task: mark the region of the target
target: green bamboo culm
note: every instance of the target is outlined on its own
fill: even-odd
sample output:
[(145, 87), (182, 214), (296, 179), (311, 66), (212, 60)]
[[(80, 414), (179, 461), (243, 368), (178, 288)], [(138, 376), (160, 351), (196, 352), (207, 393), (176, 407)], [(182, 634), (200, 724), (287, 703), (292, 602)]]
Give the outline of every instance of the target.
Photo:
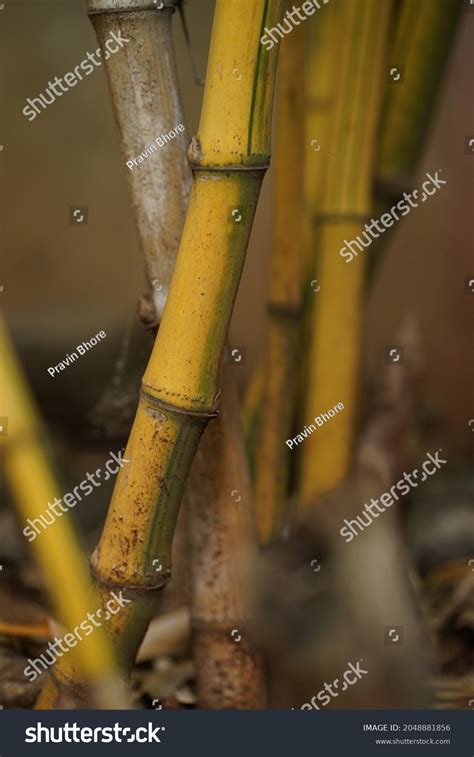
[[(375, 176), (376, 200), (375, 216), (379, 217), (394, 203), (401, 199), (403, 192), (412, 190), (418, 163), (425, 145), (450, 51), (452, 47), (462, 8), (461, 0), (401, 0), (396, 5), (397, 12), (393, 16), (394, 32), (390, 45), (388, 70), (401, 79), (389, 78), (382, 114)], [(367, 285), (371, 285), (391, 238), (390, 231), (373, 244), (368, 254), (368, 268)]]
[(394, 186), (394, 191), (410, 179), (421, 153), (431, 121), (448, 55), (452, 46), (462, 6), (461, 0), (401, 0), (394, 37), (389, 53), (389, 69), (400, 68), (400, 81), (392, 80), (388, 88), (382, 113), (381, 136), (377, 159), (377, 178), (382, 185)]

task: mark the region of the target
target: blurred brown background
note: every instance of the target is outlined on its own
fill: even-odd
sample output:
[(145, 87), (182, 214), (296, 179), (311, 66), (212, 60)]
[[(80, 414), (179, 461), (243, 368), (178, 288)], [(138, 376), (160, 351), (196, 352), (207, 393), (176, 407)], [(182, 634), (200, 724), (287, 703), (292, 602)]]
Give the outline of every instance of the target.
[[(2, 234), (1, 303), (45, 411), (62, 417), (65, 406), (81, 416), (92, 408), (111, 381), (114, 362), (118, 359), (128, 317), (133, 314), (144, 283), (143, 267), (125, 181), (125, 157), (121, 155), (103, 68), (99, 68), (30, 123), (21, 112), (27, 100), (46, 90), (48, 80), (70, 71), (98, 45), (83, 0), (6, 0), (0, 16), (4, 113), (0, 138), (2, 177)], [(418, 174), (440, 170), (449, 183), (428, 202), (414, 211), (396, 227), (390, 248), (380, 268), (367, 313), (366, 368), (371, 374), (381, 362), (385, 346), (397, 343), (397, 332), (406, 315), (419, 319), (425, 363), (425, 408), (440, 425), (447, 446), (463, 457), (472, 452), (474, 435), (467, 422), (474, 416), (472, 343), (474, 295), (465, 294), (465, 278), (474, 275), (472, 201), (474, 154), (465, 154), (466, 135), (474, 135), (473, 101), (474, 73), (472, 50), (474, 14), (464, 13)], [(243, 386), (257, 360), (264, 336), (268, 254), (270, 245), (272, 170), (265, 180), (231, 330), (230, 343), (247, 347), (246, 363), (236, 369)], [(202, 90), (195, 82), (178, 15), (174, 20), (176, 50), (189, 139), (197, 129)], [(195, 58), (204, 77), (214, 0), (188, 0), (186, 12)], [(103, 328), (110, 338), (93, 352), (98, 360), (83, 359), (53, 380), (46, 369)], [(138, 323), (130, 348), (143, 364), (149, 344)], [(69, 207), (88, 206), (88, 226), (69, 225)]]

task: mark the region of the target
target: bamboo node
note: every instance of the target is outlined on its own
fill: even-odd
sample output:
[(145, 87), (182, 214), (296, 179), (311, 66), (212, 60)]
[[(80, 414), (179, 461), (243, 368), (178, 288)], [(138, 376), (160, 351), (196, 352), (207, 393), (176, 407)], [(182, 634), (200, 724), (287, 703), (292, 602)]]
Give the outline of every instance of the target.
[[(208, 420), (218, 416), (217, 397), (214, 403), (214, 407), (210, 410), (194, 410), (183, 408), (160, 399), (154, 394), (146, 390), (149, 388), (155, 391), (161, 391), (151, 387), (147, 387), (143, 383), (140, 393), (140, 397), (153, 408), (164, 411), (168, 413), (182, 415), (197, 419), (207, 423)], [(203, 398), (199, 397), (195, 398), (190, 398), (178, 393), (170, 393), (174, 396), (180, 397), (189, 401), (197, 401), (202, 402)]]
[(89, 16), (112, 14), (118, 13), (137, 12), (151, 10), (156, 12), (169, 10), (173, 13), (176, 9), (180, 0), (160, 0), (159, 7), (157, 2), (145, 3), (142, 5), (136, 3), (136, 0), (133, 0), (136, 4), (124, 5), (112, 8), (108, 7), (100, 7), (103, 0), (92, 0), (94, 7), (90, 2), (90, 6), (87, 12)]
[(240, 163), (224, 165), (217, 165), (196, 163), (190, 161), (190, 166), (193, 172), (197, 171), (216, 172), (221, 172), (226, 173), (235, 171), (238, 172), (245, 172), (243, 171), (251, 172), (266, 171), (270, 165), (270, 160), (264, 161), (266, 162), (251, 164), (246, 164)]
[[(160, 590), (167, 585), (171, 577), (171, 569), (162, 570), (159, 575), (155, 571), (153, 574), (153, 581), (146, 584), (139, 584), (123, 580), (119, 578), (104, 577), (99, 573), (99, 569), (95, 567), (92, 561), (90, 567), (91, 573), (96, 583), (108, 589), (118, 589), (129, 592), (133, 595), (138, 595), (145, 594), (151, 591)], [(149, 575), (144, 578), (150, 579)]]

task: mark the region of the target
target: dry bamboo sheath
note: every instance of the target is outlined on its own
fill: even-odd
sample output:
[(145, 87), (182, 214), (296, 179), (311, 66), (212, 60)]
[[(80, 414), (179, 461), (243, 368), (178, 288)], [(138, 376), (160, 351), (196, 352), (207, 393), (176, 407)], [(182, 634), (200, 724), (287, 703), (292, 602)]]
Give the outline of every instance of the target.
[(257, 0), (250, 5), (236, 0), (217, 0), (200, 128), (189, 150), (194, 176), (189, 208), (166, 308), (143, 381), (140, 402), (124, 457), (131, 462), (119, 473), (102, 537), (92, 559), (92, 568), (104, 598), (112, 587), (125, 589), (133, 601), (114, 621), (111, 631), (124, 664), (132, 663), (155, 606), (156, 591), (166, 585), (170, 575), (170, 547), (183, 488), (200, 437), (209, 419), (216, 414), (218, 399), (218, 375), (224, 343), (240, 277), (258, 196), (269, 157), (271, 115), (277, 52), (267, 53), (259, 42), (264, 26), (276, 23), (282, 10), (280, 0)]

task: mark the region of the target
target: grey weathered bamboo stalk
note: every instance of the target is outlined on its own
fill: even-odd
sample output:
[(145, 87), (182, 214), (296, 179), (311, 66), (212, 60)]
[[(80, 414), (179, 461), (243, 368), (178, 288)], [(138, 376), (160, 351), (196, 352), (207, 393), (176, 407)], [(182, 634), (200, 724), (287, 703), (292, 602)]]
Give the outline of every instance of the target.
[[(118, 123), (124, 164), (148, 276), (151, 287), (147, 295), (142, 301), (142, 317), (148, 325), (156, 325), (160, 320), (166, 300), (184, 220), (191, 181), (191, 174), (186, 157), (186, 148), (190, 138), (186, 131), (180, 131), (163, 147), (157, 147), (156, 138), (185, 123), (178, 85), (171, 29), (171, 17), (180, 0), (167, 0), (156, 4), (145, 0), (89, 0), (89, 13), (102, 49), (110, 34), (114, 32), (129, 40), (119, 52), (110, 56), (105, 65), (115, 116)], [(158, 150), (131, 169), (125, 164), (141, 154), (153, 142)]]

